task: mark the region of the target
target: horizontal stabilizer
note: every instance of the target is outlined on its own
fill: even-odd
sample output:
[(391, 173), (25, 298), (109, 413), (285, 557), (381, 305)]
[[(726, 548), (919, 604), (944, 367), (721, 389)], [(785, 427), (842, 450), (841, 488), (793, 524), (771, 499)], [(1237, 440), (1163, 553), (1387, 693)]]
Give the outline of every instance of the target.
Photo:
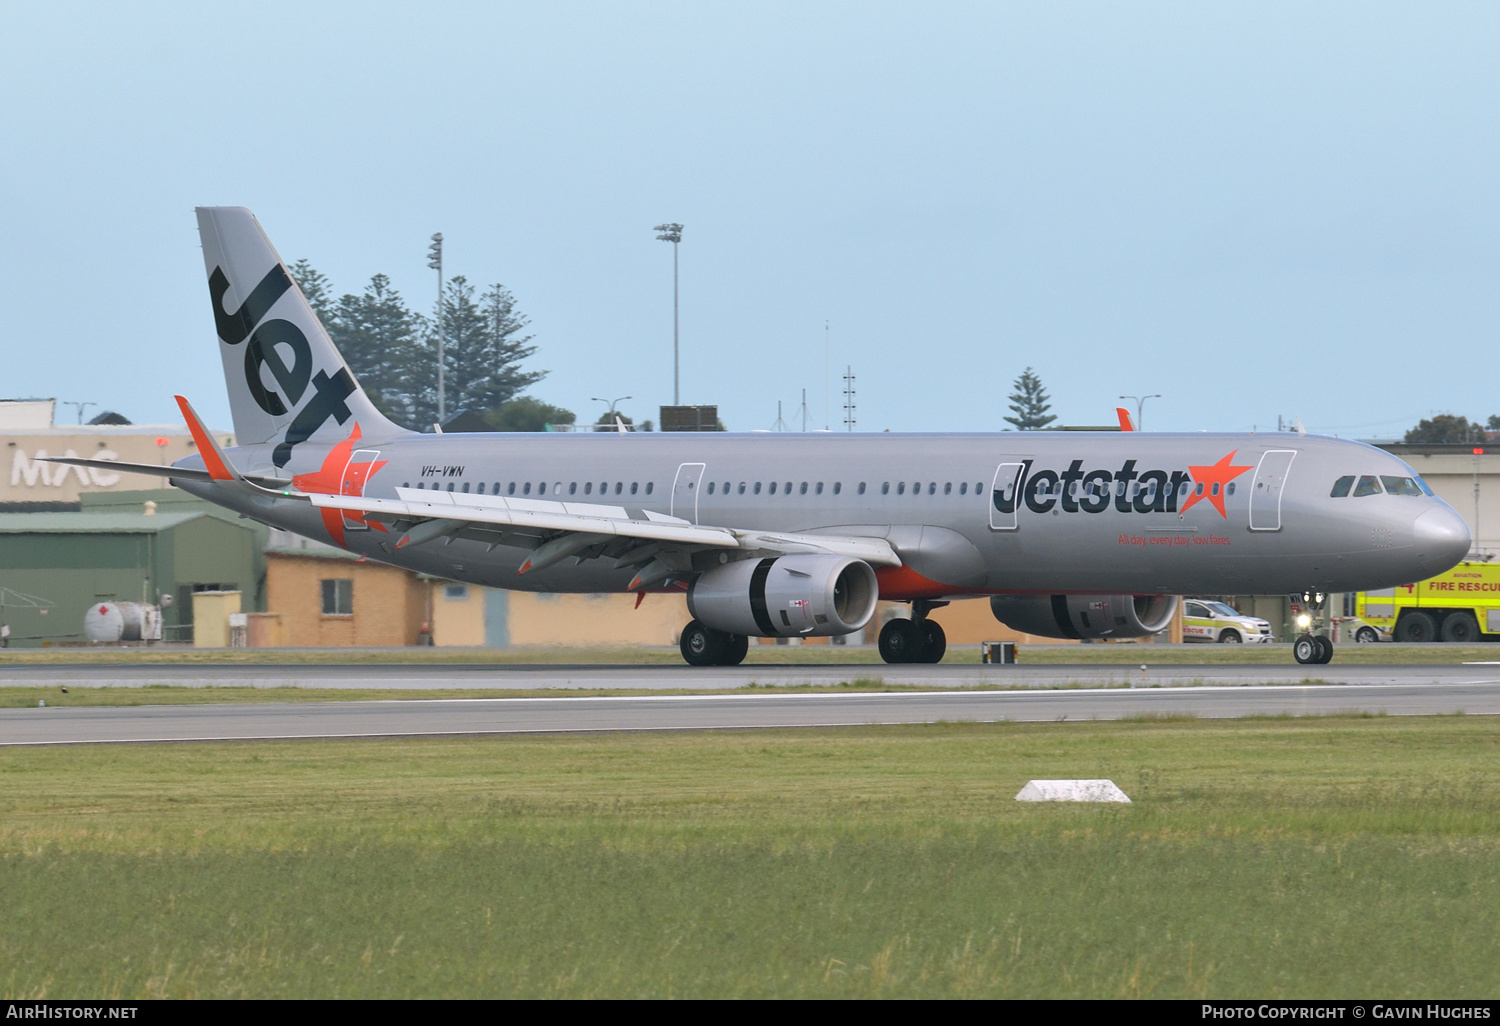
[[(209, 482), (215, 480), (208, 470), (203, 470), (165, 465), (132, 463), (114, 460), (93, 459), (76, 457), (38, 457), (39, 461), (111, 471), (150, 475), (176, 479)], [(265, 488), (280, 491), (290, 487), (289, 480), (246, 475), (244, 479)]]

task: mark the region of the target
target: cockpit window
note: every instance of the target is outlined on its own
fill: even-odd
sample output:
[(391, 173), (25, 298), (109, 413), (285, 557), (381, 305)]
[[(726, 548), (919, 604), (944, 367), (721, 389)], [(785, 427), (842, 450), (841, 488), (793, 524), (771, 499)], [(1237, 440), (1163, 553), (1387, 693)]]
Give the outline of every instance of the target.
[(1339, 498), (1348, 496), (1355, 480), (1354, 476), (1349, 475), (1338, 478), (1334, 484), (1329, 496)]
[(1354, 497), (1361, 497), (1381, 493), (1381, 488), (1378, 479), (1373, 475), (1362, 475), (1358, 480), (1353, 492)]
[(1419, 496), (1423, 494), (1416, 482), (1410, 477), (1386, 476), (1382, 475), (1381, 480), (1387, 493), (1394, 495), (1404, 495)]

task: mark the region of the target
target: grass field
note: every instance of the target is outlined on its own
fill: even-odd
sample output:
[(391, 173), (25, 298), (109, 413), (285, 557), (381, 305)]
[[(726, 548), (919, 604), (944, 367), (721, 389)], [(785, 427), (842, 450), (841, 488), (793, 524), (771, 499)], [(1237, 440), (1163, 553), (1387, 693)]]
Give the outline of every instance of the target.
[[(88, 665), (318, 665), (359, 663), (415, 665), (554, 664), (683, 664), (678, 648), (655, 646), (613, 647), (522, 647), (499, 649), (460, 648), (198, 649), (172, 646), (134, 647), (82, 647), (0, 650), (0, 670), (7, 666)], [(1170, 665), (1293, 665), (1291, 645), (1115, 644), (1024, 645), (1018, 650), (1020, 662), (1043, 664), (1109, 665), (1139, 663)], [(1357, 665), (1402, 664), (1454, 664), (1473, 661), (1500, 661), (1500, 645), (1396, 644), (1350, 644), (1337, 645), (1335, 661)], [(747, 665), (884, 665), (875, 646), (798, 646), (752, 645), (746, 658)], [(977, 664), (981, 661), (979, 645), (950, 646), (943, 661), (948, 663)]]
[[(960, 725), (840, 730), (564, 737), (0, 749), (0, 994), (7, 996), (945, 996), (1360, 997), (1493, 996), (1500, 987), (1500, 723), (1460, 717)], [(1131, 806), (1033, 806), (1011, 800), (1027, 778), (1110, 776), (1135, 799)]]

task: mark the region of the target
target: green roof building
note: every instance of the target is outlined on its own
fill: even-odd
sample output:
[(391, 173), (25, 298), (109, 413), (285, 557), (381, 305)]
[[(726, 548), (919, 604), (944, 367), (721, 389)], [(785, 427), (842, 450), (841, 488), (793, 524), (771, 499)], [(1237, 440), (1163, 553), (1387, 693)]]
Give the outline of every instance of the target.
[(85, 612), (97, 601), (127, 601), (163, 606), (163, 640), (191, 642), (192, 593), (201, 590), (240, 590), (245, 611), (264, 610), (266, 528), (175, 490), (167, 489), (127, 493), (86, 494), (80, 512), (0, 512), (0, 621), (10, 627), (9, 643), (16, 647), (82, 643)]

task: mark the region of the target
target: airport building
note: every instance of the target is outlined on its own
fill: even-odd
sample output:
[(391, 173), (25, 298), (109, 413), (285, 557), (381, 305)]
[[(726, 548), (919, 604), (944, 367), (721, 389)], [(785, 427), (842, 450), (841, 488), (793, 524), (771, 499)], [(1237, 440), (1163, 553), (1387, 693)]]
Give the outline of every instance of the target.
[[(39, 462), (45, 456), (63, 456), (168, 465), (197, 451), (185, 425), (140, 425), (117, 423), (56, 425), (56, 399), (30, 400), (0, 400), (0, 436), (6, 443), (0, 475), (0, 509), (11, 511), (75, 508), (82, 495), (103, 492), (132, 492), (154, 483), (138, 474), (117, 474), (94, 468), (73, 467)], [(233, 444), (233, 432), (214, 431), (215, 439), (225, 446)]]
[(0, 621), (9, 627), (9, 644), (21, 648), (84, 643), (84, 615), (96, 604), (126, 602), (161, 607), (162, 641), (193, 642), (194, 593), (240, 591), (247, 609), (264, 602), (264, 528), (172, 489), (129, 493), (98, 492), (82, 494), (79, 511), (0, 512)]

